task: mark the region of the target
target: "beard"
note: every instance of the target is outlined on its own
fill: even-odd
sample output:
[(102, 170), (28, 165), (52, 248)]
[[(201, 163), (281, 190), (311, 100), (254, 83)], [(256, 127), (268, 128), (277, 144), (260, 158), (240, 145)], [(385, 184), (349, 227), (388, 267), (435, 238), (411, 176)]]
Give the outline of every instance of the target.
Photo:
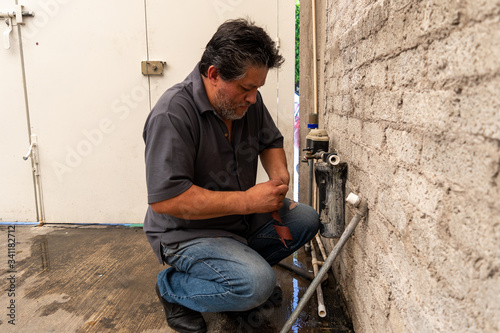
[[(240, 119), (244, 117), (250, 105), (249, 103), (238, 104), (230, 100), (224, 92), (223, 90), (218, 90), (214, 97), (214, 109), (221, 118), (225, 120), (236, 120)], [(243, 111), (238, 114), (238, 109), (242, 107), (248, 107)]]

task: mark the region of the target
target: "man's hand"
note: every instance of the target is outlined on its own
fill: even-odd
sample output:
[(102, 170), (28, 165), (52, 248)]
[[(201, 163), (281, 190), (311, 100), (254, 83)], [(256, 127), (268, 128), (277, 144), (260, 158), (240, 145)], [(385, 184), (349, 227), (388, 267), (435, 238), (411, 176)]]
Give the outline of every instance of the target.
[(245, 193), (245, 201), (242, 205), (246, 206), (249, 213), (265, 213), (275, 211), (283, 206), (282, 202), (288, 191), (288, 185), (284, 184), (281, 180), (270, 180), (266, 182), (258, 184), (249, 189)]

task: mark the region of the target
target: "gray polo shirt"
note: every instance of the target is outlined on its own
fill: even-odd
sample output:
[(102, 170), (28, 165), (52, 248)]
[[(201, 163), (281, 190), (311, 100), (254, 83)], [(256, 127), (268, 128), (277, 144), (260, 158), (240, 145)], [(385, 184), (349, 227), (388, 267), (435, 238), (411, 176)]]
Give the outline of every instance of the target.
[[(148, 199), (148, 203), (158, 202), (177, 196), (190, 188), (193, 184), (214, 191), (244, 191), (255, 185), (257, 172), (258, 156), (265, 148), (283, 148), (283, 137), (275, 125), (258, 92), (256, 104), (251, 105), (243, 118), (233, 121), (232, 138), (229, 142), (227, 126), (210, 105), (197, 65), (189, 76), (182, 82), (167, 90), (160, 98), (148, 117), (144, 128), (143, 137), (146, 145), (145, 154)], [(161, 246), (174, 247), (180, 242), (202, 237), (232, 237), (244, 243), (248, 237), (271, 219), (270, 214), (235, 215), (203, 220), (187, 220), (164, 214), (156, 214), (149, 205), (144, 222), (144, 230), (152, 247), (161, 264), (162, 261)], [(204, 205), (201, 200), (198, 205)]]

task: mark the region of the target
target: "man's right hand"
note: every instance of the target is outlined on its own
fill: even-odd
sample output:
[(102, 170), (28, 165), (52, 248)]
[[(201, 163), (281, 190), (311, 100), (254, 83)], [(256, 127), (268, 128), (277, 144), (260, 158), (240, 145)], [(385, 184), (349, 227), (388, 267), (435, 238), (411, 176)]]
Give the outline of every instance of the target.
[(278, 210), (283, 206), (283, 201), (289, 188), (280, 180), (270, 180), (266, 182), (257, 184), (245, 192), (245, 202), (243, 203), (247, 208), (248, 213), (266, 213)]

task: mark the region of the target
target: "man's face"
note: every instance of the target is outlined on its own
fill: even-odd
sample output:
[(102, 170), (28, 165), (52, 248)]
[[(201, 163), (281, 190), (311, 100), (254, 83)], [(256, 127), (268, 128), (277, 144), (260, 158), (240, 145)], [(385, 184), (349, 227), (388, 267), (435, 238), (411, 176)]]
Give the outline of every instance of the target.
[(213, 102), (215, 111), (225, 120), (234, 120), (241, 119), (246, 113), (250, 105), (256, 102), (257, 89), (264, 85), (268, 70), (266, 67), (249, 67), (244, 77), (240, 79), (231, 81), (225, 81), (219, 78), (220, 81), (216, 88)]

